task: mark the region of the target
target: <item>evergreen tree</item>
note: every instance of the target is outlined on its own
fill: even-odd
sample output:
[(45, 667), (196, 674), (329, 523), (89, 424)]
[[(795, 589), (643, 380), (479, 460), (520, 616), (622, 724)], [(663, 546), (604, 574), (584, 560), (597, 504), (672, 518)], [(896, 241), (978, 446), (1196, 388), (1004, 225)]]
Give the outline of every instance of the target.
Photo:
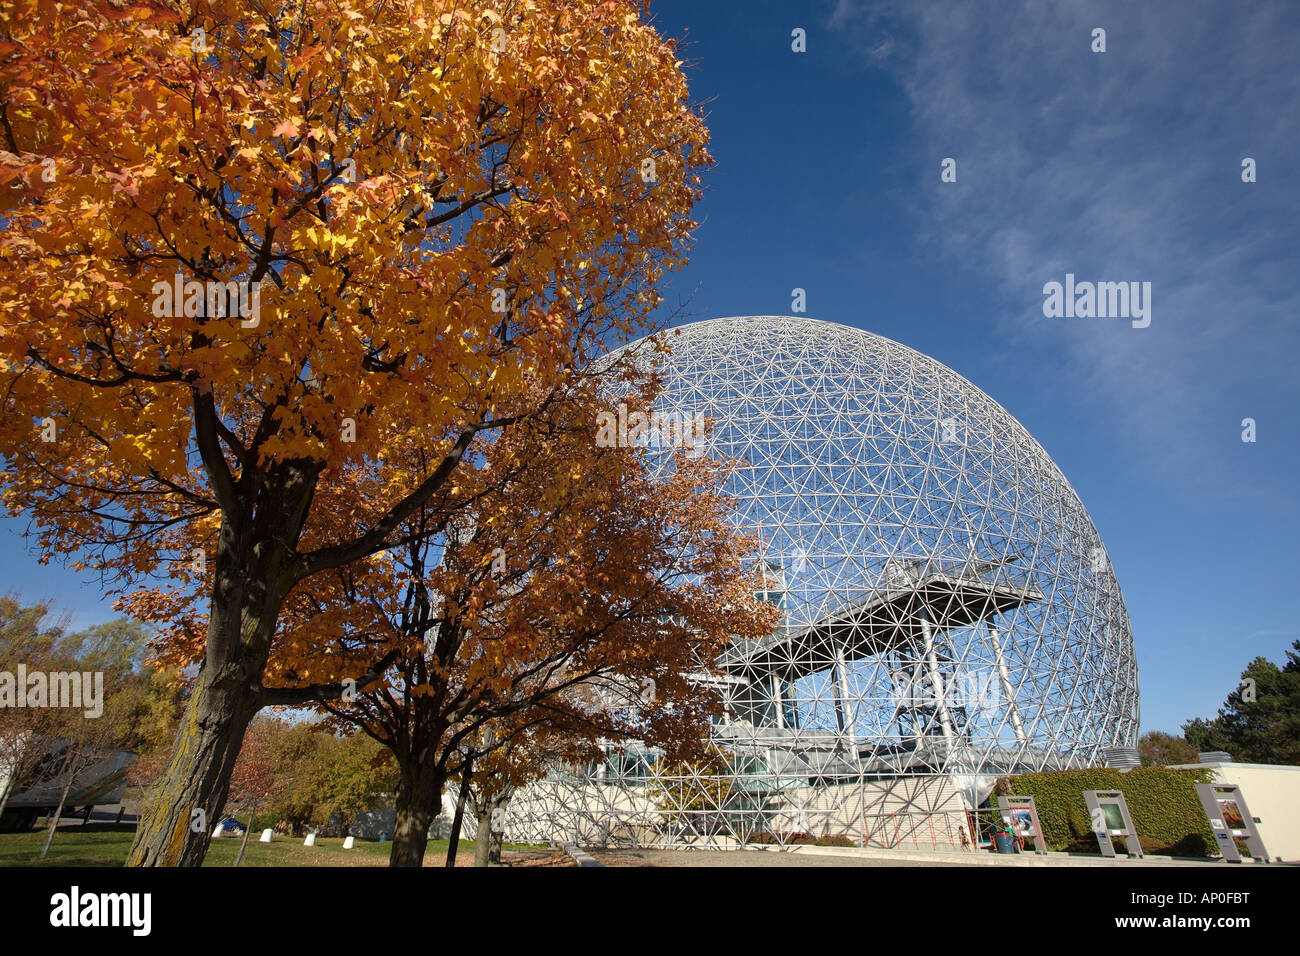
[(1196, 719), (1183, 724), (1184, 737), (1197, 751), (1224, 750), (1241, 762), (1300, 765), (1300, 640), (1296, 640), (1286, 654), (1287, 660), (1282, 668), (1262, 657), (1254, 659), (1243, 673), (1239, 686), (1229, 694), (1224, 705), (1213, 720)]

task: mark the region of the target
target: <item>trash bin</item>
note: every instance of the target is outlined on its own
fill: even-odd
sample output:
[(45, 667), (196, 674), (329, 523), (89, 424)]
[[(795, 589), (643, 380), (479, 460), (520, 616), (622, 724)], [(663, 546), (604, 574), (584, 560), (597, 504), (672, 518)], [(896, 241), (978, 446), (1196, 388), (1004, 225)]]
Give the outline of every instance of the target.
[(994, 834), (996, 852), (1009, 854), (1016, 852), (1015, 843), (1015, 839), (1012, 833), (1008, 831), (996, 831)]

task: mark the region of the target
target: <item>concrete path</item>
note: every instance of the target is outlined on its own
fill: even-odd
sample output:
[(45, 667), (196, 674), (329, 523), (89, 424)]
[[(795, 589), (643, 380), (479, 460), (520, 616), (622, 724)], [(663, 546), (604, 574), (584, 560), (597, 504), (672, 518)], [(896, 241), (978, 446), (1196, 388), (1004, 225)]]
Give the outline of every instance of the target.
[(985, 851), (976, 852), (906, 849), (819, 847), (800, 845), (788, 847), (755, 847), (743, 850), (622, 848), (590, 850), (601, 864), (615, 867), (638, 866), (741, 866), (767, 867), (774, 866), (958, 866), (1029, 867), (1122, 867), (1134, 868), (1207, 867), (1230, 868), (1236, 865), (1220, 860), (1147, 856), (1140, 860), (1131, 860), (1126, 857), (1108, 858), (1056, 852), (1040, 856), (1034, 853), (996, 854)]

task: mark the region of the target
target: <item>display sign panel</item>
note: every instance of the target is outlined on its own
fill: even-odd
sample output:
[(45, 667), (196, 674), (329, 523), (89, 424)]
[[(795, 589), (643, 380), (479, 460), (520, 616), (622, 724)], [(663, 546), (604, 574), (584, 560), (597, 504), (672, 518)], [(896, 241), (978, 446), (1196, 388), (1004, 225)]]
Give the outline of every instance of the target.
[(1244, 842), (1252, 858), (1264, 862), (1268, 861), (1267, 851), (1239, 787), (1234, 784), (1197, 784), (1196, 790), (1210, 824), (1219, 850), (1224, 859), (1230, 862), (1241, 862), (1241, 855), (1237, 845), (1238, 838)]
[(1128, 857), (1133, 858), (1142, 858), (1143, 854), (1138, 836), (1132, 822), (1123, 793), (1119, 791), (1083, 791), (1090, 814), (1093, 829), (1103, 856), (1115, 857), (1113, 838), (1117, 836), (1124, 838)]

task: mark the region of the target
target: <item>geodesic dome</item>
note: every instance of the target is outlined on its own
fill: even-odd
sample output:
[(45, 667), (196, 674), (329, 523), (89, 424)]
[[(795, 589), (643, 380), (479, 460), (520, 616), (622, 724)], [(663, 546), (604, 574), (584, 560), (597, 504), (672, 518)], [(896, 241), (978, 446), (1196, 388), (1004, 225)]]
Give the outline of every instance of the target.
[[(735, 521), (760, 535), (777, 593), (786, 609), (786, 633), (767, 650), (738, 649), (731, 660), (833, 666), (846, 654), (845, 721), (860, 739), (887, 742), (902, 735), (895, 719), (918, 681), (897, 681), (899, 666), (916, 663), (899, 645), (925, 639), (920, 619), (926, 617), (946, 671), (975, 667), (1002, 682), (989, 628), (995, 632), (1011, 690), (994, 706), (994, 691), (954, 731), (1015, 753), (1015, 764), (1036, 769), (1062, 760), (1091, 762), (1101, 747), (1135, 744), (1137, 724), (1137, 683), (1133, 644), (1122, 595), (1097, 531), (1068, 481), (1026, 429), (988, 395), (939, 362), (887, 339), (854, 328), (803, 318), (741, 316), (691, 324), (668, 337), (673, 354), (660, 362), (667, 384), (658, 409), (684, 418), (701, 413), (715, 421), (707, 453), (750, 463), (735, 474), (728, 491), (739, 500)], [(835, 724), (832, 681), (798, 683), (789, 699), (809, 716), (803, 727)], [(942, 701), (927, 716), (941, 722)], [(963, 699), (980, 686), (960, 688)]]
[(957, 373), (923, 354), (862, 330), (805, 318), (760, 316), (705, 320), (666, 334), (672, 355), (662, 357), (635, 343), (626, 347), (662, 372), (666, 387), (654, 411), (670, 420), (713, 419), (706, 453), (744, 461), (729, 481), (738, 526), (761, 537), (767, 594), (784, 609), (784, 625), (767, 639), (734, 644), (720, 663), (729, 716), (713, 730), (725, 767), (675, 767), (622, 755), (599, 770), (600, 788), (622, 788), (604, 810), (614, 829), (678, 841), (690, 836), (775, 839), (811, 829), (853, 833), (860, 843), (898, 826), (899, 813), (933, 816), (955, 791), (968, 807), (978, 803), (998, 774), (1099, 764), (1103, 748), (1135, 746), (1138, 726), (1137, 672), (1128, 616), (1101, 539), (1074, 490), (1042, 447), (1005, 409)]

